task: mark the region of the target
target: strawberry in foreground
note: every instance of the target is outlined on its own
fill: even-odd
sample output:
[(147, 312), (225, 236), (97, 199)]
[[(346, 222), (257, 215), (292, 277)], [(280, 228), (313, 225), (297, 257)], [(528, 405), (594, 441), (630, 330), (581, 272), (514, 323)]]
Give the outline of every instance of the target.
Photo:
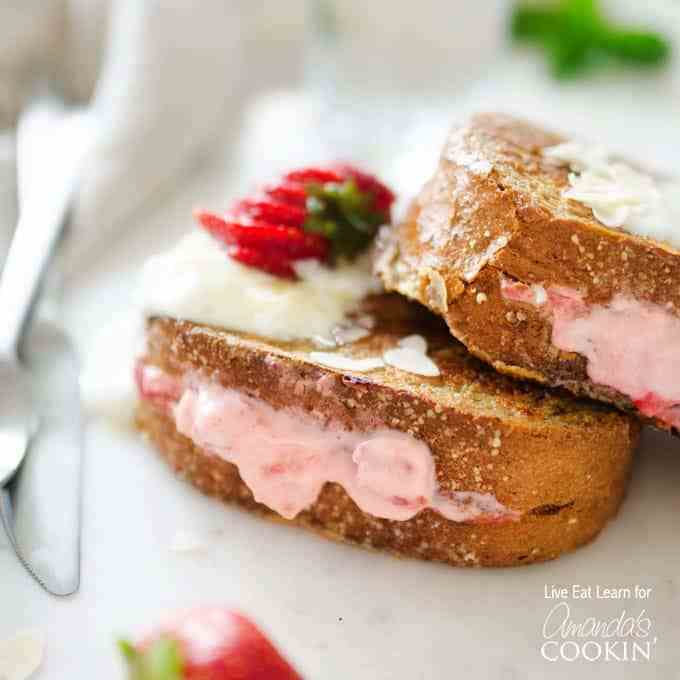
[(293, 262), (304, 259), (315, 259), (331, 265), (340, 257), (353, 258), (370, 244), (379, 226), (389, 222), (394, 195), (387, 187), (374, 177), (348, 165), (334, 165), (326, 168), (313, 167), (289, 172), (276, 184), (264, 187), (258, 196), (238, 201), (225, 216), (203, 211), (196, 212), (196, 218), (203, 228), (227, 246), (229, 256), (243, 264), (282, 278), (296, 279)]
[(300, 676), (251, 621), (240, 614), (220, 607), (210, 607), (185, 612), (164, 624), (137, 644), (121, 640), (120, 647), (128, 663), (130, 680), (302, 680)]

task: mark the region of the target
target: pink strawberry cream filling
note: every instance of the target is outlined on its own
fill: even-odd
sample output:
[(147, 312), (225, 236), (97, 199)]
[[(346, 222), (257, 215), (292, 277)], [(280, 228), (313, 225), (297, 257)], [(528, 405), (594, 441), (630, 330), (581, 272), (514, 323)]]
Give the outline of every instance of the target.
[(587, 358), (588, 377), (595, 383), (613, 388), (630, 398), (642, 414), (656, 418), (670, 426), (680, 428), (680, 319), (661, 306), (618, 294), (605, 305), (585, 303), (577, 290), (556, 286), (547, 288), (504, 279), (501, 283), (502, 296), (507, 300), (530, 304), (539, 307), (552, 316), (552, 344), (559, 349), (578, 353)]
[(326, 482), (339, 483), (361, 510), (376, 517), (402, 521), (410, 519), (426, 508), (434, 509), (450, 520), (458, 522), (496, 522), (517, 520), (520, 514), (505, 507), (491, 494), (472, 491), (440, 492), (437, 484), (433, 457), (427, 445), (407, 434), (386, 428), (363, 431), (349, 430), (336, 423), (321, 422), (301, 409), (275, 409), (265, 402), (236, 390), (190, 376), (180, 381), (149, 365), (141, 364), (137, 370), (137, 381), (141, 397), (173, 416), (178, 431), (202, 448), (237, 466), (240, 476), (258, 501), (286, 518), (292, 518), (315, 502)]

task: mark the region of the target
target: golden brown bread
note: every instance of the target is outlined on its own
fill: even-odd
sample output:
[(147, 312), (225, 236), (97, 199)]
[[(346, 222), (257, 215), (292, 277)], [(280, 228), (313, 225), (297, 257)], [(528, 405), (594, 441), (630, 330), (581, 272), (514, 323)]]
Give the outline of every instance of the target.
[(675, 316), (680, 308), (680, 285), (669, 285), (680, 280), (680, 254), (667, 246), (601, 225), (586, 206), (564, 198), (561, 191), (568, 186), (568, 167), (543, 157), (541, 149), (564, 141), (561, 137), (510, 116), (487, 114), (474, 117), (469, 124), (453, 131), (445, 146), (438, 169), (417, 198), (403, 222), (382, 232), (374, 266), (387, 288), (421, 302), (445, 319), (452, 333), (475, 354), (507, 374), (569, 389), (574, 393), (613, 403), (626, 410), (634, 407), (629, 397), (614, 389), (590, 381), (584, 356), (557, 349), (551, 342), (552, 320), (537, 307), (508, 303), (501, 293), (501, 280), (570, 288), (582, 293), (585, 304), (605, 304), (619, 291), (635, 299), (659, 305)]
[[(390, 552), (400, 556), (445, 562), (455, 566), (514, 566), (553, 559), (592, 540), (617, 511), (625, 493), (626, 479), (624, 473), (611, 480), (601, 496), (578, 500), (564, 506), (548, 504), (536, 507), (517, 522), (501, 524), (456, 523), (445, 519), (432, 510), (425, 510), (413, 519), (399, 522), (373, 517), (361, 511), (338, 484), (327, 484), (316, 502), (293, 520), (286, 520), (264, 506), (255, 502), (250, 491), (241, 479), (235, 466), (193, 445), (190, 440), (178, 433), (171, 418), (142, 403), (137, 412), (137, 426), (146, 434), (175, 471), (205, 493), (275, 520), (316, 530), (330, 538)], [(629, 467), (625, 463), (620, 470), (627, 473)]]
[[(343, 353), (358, 357), (372, 355), (414, 331), (427, 337), (431, 356), (441, 369), (441, 377), (425, 378), (389, 368), (362, 374), (325, 368), (310, 362), (308, 353), (315, 348), (307, 342), (282, 343), (166, 318), (148, 319), (145, 361), (176, 377), (192, 371), (265, 402), (277, 409), (295, 407), (355, 430), (375, 427), (376, 422), (416, 437), (429, 445), (433, 458), (441, 491), (463, 490), (494, 494), (500, 503), (521, 514), (521, 520), (489, 524), (455, 523), (428, 509), (407, 522), (379, 519), (362, 512), (338, 485), (327, 483), (317, 501), (292, 522), (321, 530), (330, 536), (401, 554), (459, 564), (498, 566), (520, 564), (551, 559), (592, 539), (616, 511), (623, 497), (639, 428), (635, 420), (601, 405), (584, 402), (500, 376), (467, 353), (450, 335), (440, 320), (400, 297), (387, 295), (370, 298), (365, 309), (374, 315), (377, 325), (370, 336), (343, 348)], [(167, 412), (142, 401), (138, 411), (138, 423), (173, 467), (205, 492), (271, 516), (277, 515), (254, 501), (235, 466), (198, 447), (179, 433)]]

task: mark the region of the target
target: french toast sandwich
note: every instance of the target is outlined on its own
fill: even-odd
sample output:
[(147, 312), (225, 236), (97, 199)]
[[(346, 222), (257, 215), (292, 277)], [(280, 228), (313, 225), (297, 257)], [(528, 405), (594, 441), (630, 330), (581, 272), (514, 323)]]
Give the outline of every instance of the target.
[(146, 262), (142, 284), (146, 324), (145, 349), (136, 366), (139, 401), (136, 422), (173, 469), (206, 493), (273, 519), (315, 529), (333, 538), (397, 554), (460, 565), (511, 566), (551, 559), (593, 539), (615, 513), (624, 496), (640, 424), (633, 418), (610, 407), (502, 375), (472, 355), (454, 338), (441, 318), (401, 295), (379, 292), (367, 254), (378, 226), (388, 222), (392, 192), (366, 173), (344, 167), (296, 170), (255, 198), (240, 201), (227, 214), (197, 213), (202, 230), (189, 234), (169, 251)]
[[(204, 492), (269, 517), (316, 529), (334, 538), (409, 556), (463, 565), (510, 566), (551, 559), (592, 539), (615, 513), (624, 495), (639, 427), (634, 420), (612, 410), (503, 377), (473, 357), (449, 335), (441, 321), (398, 296), (369, 297), (363, 308), (377, 321), (370, 336), (342, 347), (342, 356), (362, 360), (380, 354), (415, 333), (427, 340), (429, 358), (440, 368), (438, 377), (422, 377), (388, 366), (367, 372), (332, 368), (315, 362), (316, 347), (308, 342), (283, 343), (168, 318), (150, 318), (147, 323), (147, 349), (137, 371), (141, 399), (136, 420), (170, 465)], [(324, 439), (341, 443), (327, 455), (345, 458), (350, 471), (335, 473), (320, 444)], [(258, 455), (256, 469), (242, 458)], [(313, 469), (321, 455), (322, 474)]]
[(666, 430), (680, 428), (680, 188), (672, 181), (650, 175), (606, 153), (601, 147), (570, 140), (512, 116), (483, 113), (451, 131), (435, 173), (413, 202), (405, 219), (381, 232), (374, 267), (387, 288), (420, 302), (445, 319), (451, 333), (476, 355), (498, 370), (518, 378), (568, 389), (575, 394), (615, 404)]

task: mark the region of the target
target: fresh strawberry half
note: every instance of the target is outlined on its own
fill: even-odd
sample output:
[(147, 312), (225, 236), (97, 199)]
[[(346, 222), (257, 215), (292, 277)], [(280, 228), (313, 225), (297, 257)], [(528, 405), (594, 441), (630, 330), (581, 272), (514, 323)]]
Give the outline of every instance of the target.
[(227, 252), (233, 259), (247, 266), (259, 269), (265, 272), (281, 278), (295, 280), (297, 277), (296, 273), (292, 266), (291, 261), (276, 254), (272, 254), (252, 248), (241, 246), (231, 246)]
[(216, 218), (213, 214), (200, 212), (195, 215), (204, 227), (214, 236), (231, 246), (239, 246), (258, 250), (267, 253), (282, 254), (292, 259), (316, 258), (324, 261), (328, 255), (328, 241), (320, 235), (306, 232), (299, 228), (287, 225), (270, 222), (258, 221), (248, 225), (235, 221), (227, 221), (221, 218)]
[(137, 644), (122, 640), (119, 645), (127, 661), (130, 680), (303, 680), (300, 676), (253, 623), (242, 615), (220, 607), (211, 607), (185, 612), (168, 622)]
[(202, 227), (229, 247), (227, 251), (232, 258), (244, 264), (283, 278), (296, 279), (294, 261), (305, 259), (315, 259), (332, 265), (339, 257), (353, 258), (369, 245), (380, 225), (389, 222), (394, 194), (376, 178), (351, 166), (338, 164), (327, 168), (311, 167), (287, 172), (279, 183), (267, 186), (255, 197), (238, 201), (225, 216), (199, 210), (194, 215)]

